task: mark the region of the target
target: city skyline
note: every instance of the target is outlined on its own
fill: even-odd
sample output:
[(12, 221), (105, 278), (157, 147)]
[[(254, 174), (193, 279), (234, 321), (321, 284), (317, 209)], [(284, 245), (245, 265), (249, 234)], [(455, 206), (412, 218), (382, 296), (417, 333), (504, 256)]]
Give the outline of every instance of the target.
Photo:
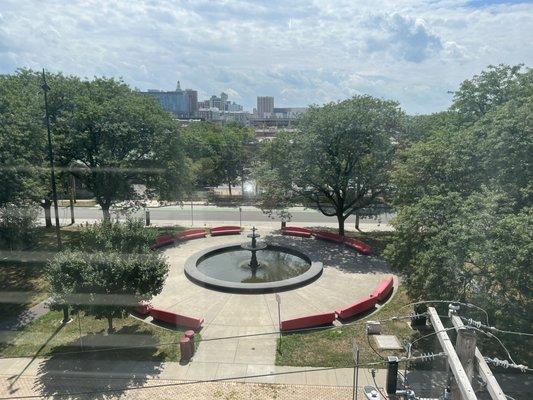
[(167, 1), (105, 2), (101, 0), (81, 1), (56, 0), (45, 5), (35, 0), (24, 1), (4, 0), (0, 5), (0, 73), (11, 73), (22, 67), (58, 71), (83, 77), (104, 76), (122, 77), (130, 85), (144, 91), (154, 88), (166, 90), (179, 78), (186, 87), (199, 88), (198, 97), (204, 99), (215, 93), (224, 92), (247, 109), (253, 109), (257, 96), (273, 96), (278, 106), (304, 106), (344, 99), (359, 93), (397, 100), (409, 114), (439, 111), (449, 107), (452, 96), (447, 92), (456, 89), (461, 82), (492, 64), (533, 64), (533, 49), (526, 40), (533, 35), (533, 4), (525, 1), (474, 0), (417, 2), (409, 0), (400, 3), (385, 0), (377, 9), (371, 2), (340, 1), (336, 3), (296, 1), (289, 7), (280, 2), (246, 2), (230, 0), (222, 4), (205, 2)]

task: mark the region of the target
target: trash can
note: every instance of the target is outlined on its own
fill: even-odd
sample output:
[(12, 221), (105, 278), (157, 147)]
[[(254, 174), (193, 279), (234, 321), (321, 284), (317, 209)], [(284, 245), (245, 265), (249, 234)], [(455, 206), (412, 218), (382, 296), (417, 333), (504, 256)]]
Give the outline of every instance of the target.
[(180, 339), (180, 347), (181, 357), (180, 361), (186, 363), (191, 359), (192, 355), (191, 350), (190, 340), (187, 336), (182, 336)]
[(192, 330), (188, 330), (184, 332), (184, 336), (188, 338), (189, 340), (190, 345), (191, 349), (191, 355), (194, 355), (195, 351), (195, 342), (194, 338), (195, 336), (195, 332)]

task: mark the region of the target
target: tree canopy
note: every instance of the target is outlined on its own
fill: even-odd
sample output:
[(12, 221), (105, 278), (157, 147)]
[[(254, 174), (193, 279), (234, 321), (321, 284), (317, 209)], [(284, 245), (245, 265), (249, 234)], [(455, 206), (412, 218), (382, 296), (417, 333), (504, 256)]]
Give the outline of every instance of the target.
[(344, 220), (357, 211), (381, 201), (388, 187), (388, 175), (393, 153), (393, 139), (398, 136), (402, 128), (403, 114), (395, 102), (378, 99), (368, 96), (356, 96), (351, 99), (336, 103), (330, 103), (321, 107), (313, 106), (299, 121), (297, 133), (283, 134), (272, 140), (262, 152), (262, 175), (259, 179), (264, 190), (264, 204), (279, 203), (281, 198), (306, 205), (317, 209), (325, 215), (337, 217), (339, 227), (339, 234), (344, 235)]
[(425, 138), (403, 151), (395, 164), (392, 180), (395, 195), (393, 203), (397, 216), (394, 222), (396, 234), (391, 245), (387, 247), (385, 254), (392, 267), (403, 274), (412, 296), (416, 299), (464, 299), (488, 309), (493, 317), (510, 320), (515, 328), (530, 326), (533, 304), (530, 293), (533, 282), (531, 277), (532, 243), (532, 173), (533, 135), (532, 126), (533, 96), (532, 71), (516, 67), (500, 66), (490, 68), (472, 79), (464, 82), (456, 93), (450, 112), (456, 114), (459, 122), (453, 130), (439, 126)]

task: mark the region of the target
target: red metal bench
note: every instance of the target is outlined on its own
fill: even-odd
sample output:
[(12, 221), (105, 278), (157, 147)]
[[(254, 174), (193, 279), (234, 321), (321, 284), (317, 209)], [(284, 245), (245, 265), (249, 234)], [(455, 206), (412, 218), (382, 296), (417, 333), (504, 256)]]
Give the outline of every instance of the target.
[(367, 255), (371, 254), (372, 250), (371, 246), (357, 239), (353, 238), (346, 238), (344, 242), (347, 246), (353, 248), (359, 252), (363, 254)]
[(388, 297), (391, 292), (392, 292), (393, 288), (394, 280), (393, 282), (393, 277), (389, 277), (387, 278), (386, 278), (382, 281), (380, 283), (376, 288), (371, 294), (370, 296), (377, 298), (378, 301), (381, 301)]
[(313, 233), (313, 231), (309, 229), (298, 227), (285, 227), (281, 229), (281, 231), (282, 235), (286, 235), (303, 237), (310, 238)]
[(316, 239), (319, 239), (333, 242), (338, 243), (343, 243), (344, 239), (344, 236), (343, 236), (333, 233), (325, 231), (315, 231), (314, 234)]
[(341, 319), (347, 319), (363, 313), (370, 310), (374, 309), (377, 302), (377, 297), (368, 296), (360, 299), (353, 303), (341, 309), (336, 310), (337, 317)]
[(180, 232), (179, 232), (175, 235), (175, 239), (178, 240), (187, 240), (199, 238), (206, 237), (206, 233), (205, 229), (191, 229)]
[(200, 329), (205, 319), (202, 318), (190, 317), (171, 312), (158, 309), (152, 307), (149, 312), (154, 320), (170, 324), (176, 326), (184, 327), (192, 329)]
[(306, 316), (281, 321), (280, 328), (281, 331), (285, 331), (297, 329), (307, 328), (319, 326), (333, 323), (335, 319), (335, 312), (328, 312), (324, 313)]
[(242, 229), (238, 226), (221, 226), (219, 227), (211, 228), (210, 231), (212, 236), (229, 235), (240, 234)]
[(143, 300), (139, 302), (135, 309), (136, 312), (141, 315), (148, 315), (152, 307), (149, 301), (145, 300)]
[(164, 234), (164, 235), (157, 236), (155, 239), (156, 243), (150, 247), (153, 250), (164, 246), (169, 245), (174, 243), (174, 238), (172, 235), (168, 234)]

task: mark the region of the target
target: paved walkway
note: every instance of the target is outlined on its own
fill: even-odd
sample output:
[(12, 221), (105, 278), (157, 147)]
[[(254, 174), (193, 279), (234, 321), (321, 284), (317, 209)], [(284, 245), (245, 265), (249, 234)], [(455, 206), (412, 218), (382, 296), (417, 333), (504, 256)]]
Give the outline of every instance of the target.
[(50, 311), (46, 303), (50, 300), (47, 299), (39, 303), (29, 309), (22, 311), (19, 315), (8, 318), (4, 320), (0, 320), (0, 331), (13, 331), (18, 329), (32, 322)]
[[(18, 358), (14, 359), (0, 359), (0, 398), (18, 398), (25, 396), (57, 397), (66, 394), (65, 398), (85, 399), (102, 398), (169, 399), (183, 398), (200, 399), (315, 399), (351, 399), (353, 378), (353, 368), (322, 370), (314, 368), (286, 367), (249, 364), (242, 370), (235, 370), (222, 363), (193, 363), (185, 366), (174, 362), (159, 363), (155, 362), (91, 361)], [(407, 373), (407, 378), (419, 396), (436, 396), (441, 395), (446, 376), (444, 371), (413, 371)], [(527, 399), (533, 388), (532, 378), (525, 374), (495, 374), (505, 393), (519, 399)], [(362, 367), (359, 372), (359, 391), (366, 385), (374, 385), (370, 370)], [(378, 387), (383, 390), (386, 378), (386, 370), (378, 368), (375, 379)], [(86, 393), (97, 391), (105, 394)], [(480, 393), (480, 399), (488, 398)]]
[[(200, 331), (204, 340), (200, 345), (194, 362), (203, 362), (235, 364), (237, 369), (242, 372), (242, 365), (275, 365), (276, 343), (277, 335), (271, 335), (229, 339), (209, 342), (210, 338), (233, 337), (255, 333), (278, 332), (278, 309), (274, 294), (233, 294), (208, 289), (191, 282), (184, 274), (184, 263), (192, 254), (211, 246), (240, 243), (248, 240), (245, 235), (213, 237), (186, 242), (164, 250), (171, 266), (170, 272), (162, 292), (152, 300), (154, 306), (167, 310), (205, 318), (204, 328)], [(370, 293), (384, 277), (391, 275), (385, 262), (374, 257), (362, 256), (353, 250), (341, 245), (309, 239), (295, 238), (277, 235), (270, 230), (262, 229), (260, 238), (269, 242), (287, 245), (298, 248), (313, 259), (322, 261), (324, 265), (323, 274), (315, 281), (303, 287), (280, 293), (281, 301), (281, 320), (308, 314), (332, 311)]]

